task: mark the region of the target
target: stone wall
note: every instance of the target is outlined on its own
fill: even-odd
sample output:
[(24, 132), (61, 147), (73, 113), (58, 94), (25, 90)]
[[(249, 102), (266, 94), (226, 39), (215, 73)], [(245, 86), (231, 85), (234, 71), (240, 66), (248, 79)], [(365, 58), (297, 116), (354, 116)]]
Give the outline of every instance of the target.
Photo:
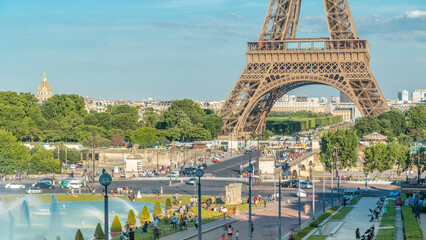
[[(94, 149), (95, 157), (95, 166), (110, 168), (117, 166), (124, 168), (125, 163), (125, 159), (137, 159), (142, 161), (142, 169), (155, 169), (158, 162), (158, 166), (171, 164), (180, 166), (191, 161), (189, 160), (194, 159), (209, 157), (211, 151), (207, 149)], [(85, 165), (91, 165), (92, 160), (91, 156), (92, 150), (84, 150), (82, 153), (82, 159)]]

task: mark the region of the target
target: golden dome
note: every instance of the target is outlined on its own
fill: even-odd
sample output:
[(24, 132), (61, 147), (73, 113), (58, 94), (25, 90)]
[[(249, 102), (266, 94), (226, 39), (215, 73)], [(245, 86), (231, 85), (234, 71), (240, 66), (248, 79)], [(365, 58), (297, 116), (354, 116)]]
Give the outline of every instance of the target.
[(42, 79), (42, 84), (39, 85), (36, 97), (41, 101), (45, 100), (53, 96), (53, 94), (50, 86), (47, 82), (47, 78), (45, 72), (44, 75)]

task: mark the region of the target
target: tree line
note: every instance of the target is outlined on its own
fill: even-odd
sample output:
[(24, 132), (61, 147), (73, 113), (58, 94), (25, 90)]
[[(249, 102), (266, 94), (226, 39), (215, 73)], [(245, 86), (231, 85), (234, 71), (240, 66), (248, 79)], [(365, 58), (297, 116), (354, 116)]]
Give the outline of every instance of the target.
[[(58, 142), (79, 142), (86, 146), (96, 145), (97, 147), (110, 146), (119, 146), (124, 145), (125, 141), (132, 142), (144, 146), (156, 144), (164, 144), (173, 140), (186, 141), (209, 140), (216, 137), (220, 134), (223, 123), (213, 110), (204, 110), (196, 103), (188, 99), (174, 101), (171, 107), (161, 114), (157, 114), (152, 108), (141, 109), (126, 105), (108, 106), (106, 112), (86, 111), (83, 97), (73, 94), (55, 95), (40, 104), (32, 93), (0, 92), (0, 128), (11, 132), (19, 141)], [(141, 122), (138, 114), (143, 111), (143, 119)]]
[(325, 126), (337, 123), (343, 120), (342, 116), (334, 116), (330, 114), (317, 113), (313, 113), (309, 111), (298, 111), (300, 112), (288, 113), (271, 112), (267, 120), (266, 127), (269, 130), (278, 135), (290, 135), (296, 132), (303, 131), (316, 128), (316, 127)]

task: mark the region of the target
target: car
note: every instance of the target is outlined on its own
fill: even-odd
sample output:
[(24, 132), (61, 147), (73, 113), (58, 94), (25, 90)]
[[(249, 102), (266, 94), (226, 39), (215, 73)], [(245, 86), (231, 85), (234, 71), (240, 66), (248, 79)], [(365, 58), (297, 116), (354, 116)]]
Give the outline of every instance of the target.
[(27, 193), (30, 194), (41, 194), (43, 193), (42, 189), (41, 189), (37, 187), (31, 187), (27, 189)]
[[(303, 181), (301, 182), (300, 183), (300, 188), (303, 189), (312, 189), (313, 187), (312, 183), (311, 182)], [(297, 186), (298, 188), (298, 185)]]
[[(51, 178), (44, 178), (36, 182), (39, 183), (46, 183), (54, 185), (53, 184), (53, 179)], [(33, 184), (33, 187), (35, 184), (37, 183)]]
[(82, 168), (83, 166), (83, 164), (81, 163), (76, 163), (75, 166), (77, 168)]
[(69, 186), (70, 181), (75, 180), (75, 178), (64, 178), (66, 179), (62, 179), (60, 183), (60, 188), (68, 188)]
[(299, 188), (296, 192), (296, 196), (299, 197), (299, 194), (301, 198), (306, 198), (307, 196), (306, 192), (304, 190), (300, 189), (299, 191)]
[(25, 185), (18, 183), (9, 183), (5, 185), (5, 188), (8, 189), (24, 189), (25, 187)]
[(68, 187), (68, 188), (73, 189), (78, 189), (83, 187), (83, 183), (81, 181), (77, 180), (73, 180), (69, 182)]
[(180, 173), (176, 171), (172, 171), (171, 173), (170, 171), (170, 175), (169, 173), (167, 177), (179, 177), (180, 175)]
[(197, 183), (197, 179), (195, 178), (190, 178), (186, 183), (186, 184), (191, 185), (195, 185)]
[(219, 158), (215, 158), (211, 161), (213, 161), (213, 163), (219, 163), (220, 162)]
[(38, 182), (33, 185), (34, 188), (47, 189), (54, 189), (54, 186), (51, 184), (44, 182)]
[(284, 187), (291, 188), (295, 188), (297, 186), (297, 182), (299, 181), (296, 180), (289, 180), (282, 182), (281, 186)]

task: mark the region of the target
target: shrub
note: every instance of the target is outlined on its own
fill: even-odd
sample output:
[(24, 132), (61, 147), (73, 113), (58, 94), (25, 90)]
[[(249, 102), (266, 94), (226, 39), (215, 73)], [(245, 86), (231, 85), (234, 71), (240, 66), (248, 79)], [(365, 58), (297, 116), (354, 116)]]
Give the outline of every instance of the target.
[(300, 240), (305, 237), (308, 233), (314, 229), (314, 227), (307, 227), (303, 229), (298, 232), (295, 237), (295, 240)]
[(320, 223), (321, 223), (328, 217), (332, 214), (340, 207), (337, 206), (335, 206), (333, 207), (328, 210), (314, 221), (312, 222), (311, 222), (309, 226), (312, 227), (317, 228)]
[(104, 239), (105, 237), (103, 230), (100, 223), (98, 223), (94, 234), (94, 238), (97, 239)]
[(153, 216), (157, 217), (161, 217), (162, 215), (162, 211), (161, 206), (159, 201), (156, 201), (154, 207), (153, 212)]
[(84, 240), (83, 234), (82, 233), (80, 229), (79, 228), (76, 234), (75, 239), (76, 240)]
[(166, 199), (165, 209), (166, 211), (170, 211), (172, 208), (172, 203), (169, 197), (168, 199)]
[(119, 216), (115, 216), (111, 227), (111, 232), (122, 232), (122, 226), (120, 221), (118, 217)]
[(421, 240), (423, 239), (422, 232), (418, 224), (411, 207), (409, 206), (402, 206), (403, 223), (405, 239), (408, 240)]
[(131, 209), (128, 214), (127, 223), (127, 225), (132, 226), (132, 225), (136, 225), (137, 221), (136, 222), (136, 217), (134, 211)]
[(151, 219), (149, 210), (147, 206), (145, 205), (143, 208), (143, 209), (140, 216), (140, 220), (141, 224), (142, 224), (150, 220)]

